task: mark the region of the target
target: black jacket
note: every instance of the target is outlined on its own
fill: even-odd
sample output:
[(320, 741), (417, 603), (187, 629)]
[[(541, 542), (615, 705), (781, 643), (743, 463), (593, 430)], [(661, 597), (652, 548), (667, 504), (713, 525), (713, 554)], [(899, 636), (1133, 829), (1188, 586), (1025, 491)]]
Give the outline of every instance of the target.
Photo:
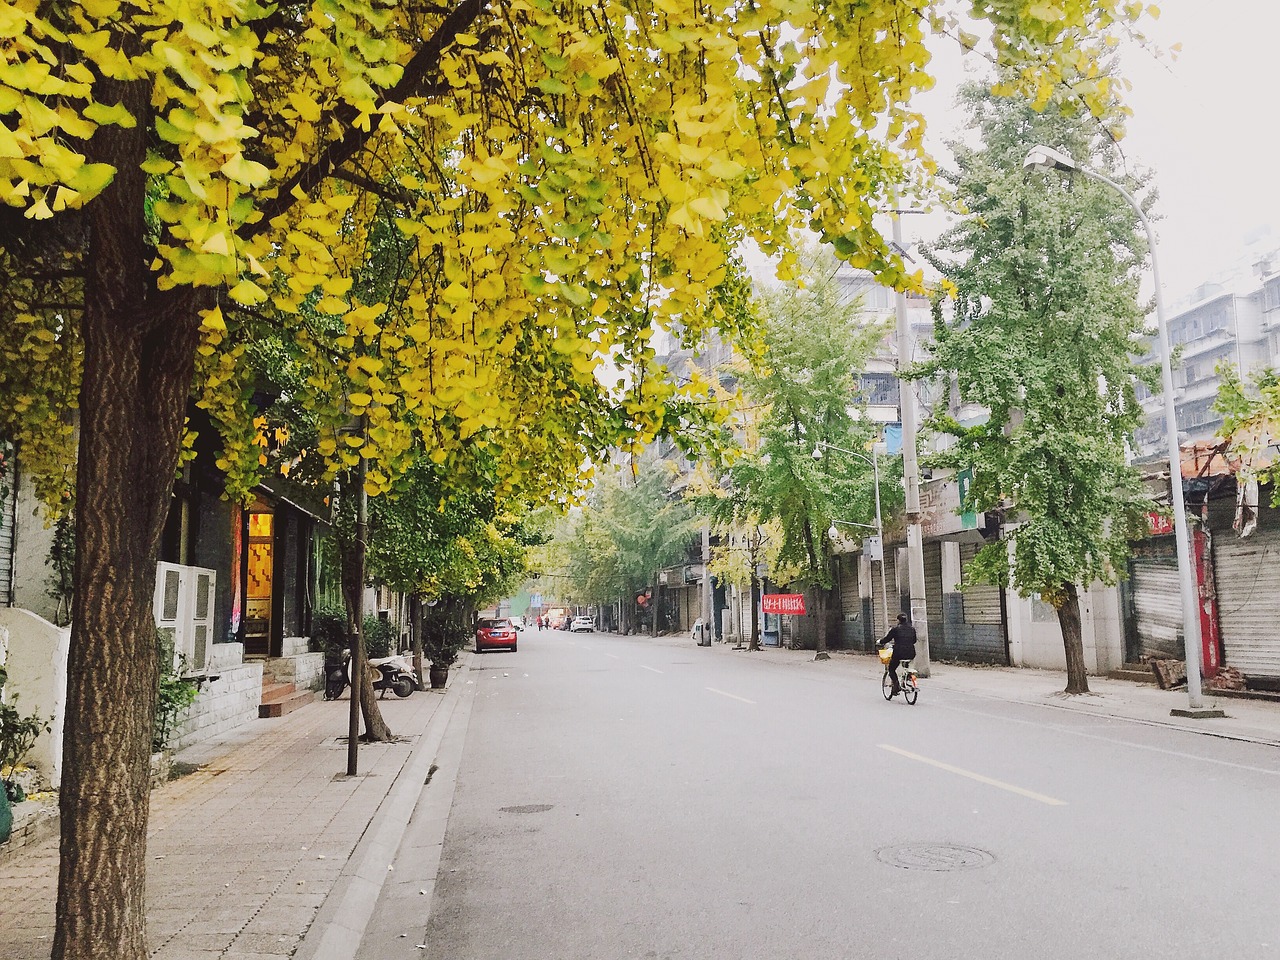
[(889, 632), (881, 643), (893, 642), (894, 646), (893, 654), (895, 659), (902, 660), (909, 660), (914, 658), (916, 654), (915, 646), (917, 638), (916, 629), (910, 624), (896, 624)]

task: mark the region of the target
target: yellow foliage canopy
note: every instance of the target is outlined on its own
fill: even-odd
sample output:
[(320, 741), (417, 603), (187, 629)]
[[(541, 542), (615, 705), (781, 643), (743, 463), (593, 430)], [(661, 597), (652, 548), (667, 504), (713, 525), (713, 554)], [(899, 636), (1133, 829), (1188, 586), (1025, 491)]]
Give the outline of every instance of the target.
[[(792, 268), (790, 229), (805, 226), (835, 245), (841, 257), (894, 283), (908, 282), (871, 220), (896, 192), (925, 195), (932, 170), (911, 96), (930, 86), (926, 34), (959, 29), (934, 2), (785, 0), (759, 4), (545, 0), (466, 0), (455, 7), (334, 0), (268, 7), (251, 0), (106, 0), (60, 5), (18, 0), (0, 11), (0, 245), (0, 430), (25, 444), (29, 467), (52, 476), (63, 468), (71, 421), (79, 375), (75, 264), (87, 248), (77, 215), (105, 191), (144, 184), (154, 290), (215, 287), (218, 306), (205, 315), (195, 392), (226, 433), (224, 464), (243, 488), (257, 467), (246, 359), (262, 336), (279, 337), (307, 358), (307, 390), (324, 435), (315, 449), (339, 465), (359, 455), (334, 432), (355, 413), (372, 426), (363, 451), (388, 479), (420, 440), (441, 463), (465, 462), (479, 446), (498, 455), (501, 491), (557, 496), (571, 491), (584, 455), (677, 426), (693, 387), (666, 382), (650, 348), (653, 328), (670, 329), (692, 344), (713, 324), (735, 333), (731, 249), (748, 236)], [(1094, 53), (1144, 14), (1144, 4), (1127, 0), (994, 0), (981, 6), (997, 58), (1026, 65), (1020, 81), (1032, 95), (1074, 83), (1102, 109)], [(151, 132), (146, 156), (117, 154), (105, 132), (140, 125)], [(125, 109), (122, 92), (144, 85), (149, 112)], [(624, 372), (618, 386), (601, 385), (601, 362)], [(56, 237), (56, 243), (10, 242), (9, 237)], [(63, 229), (41, 235), (35, 225), (51, 219)]]

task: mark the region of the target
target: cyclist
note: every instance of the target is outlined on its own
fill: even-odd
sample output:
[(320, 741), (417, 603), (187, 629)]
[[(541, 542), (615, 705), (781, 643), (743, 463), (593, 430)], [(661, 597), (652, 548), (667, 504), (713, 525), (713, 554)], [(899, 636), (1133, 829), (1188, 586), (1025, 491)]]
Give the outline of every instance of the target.
[(892, 686), (891, 698), (900, 692), (898, 668), (901, 663), (911, 661), (915, 656), (915, 646), (917, 638), (916, 629), (909, 623), (906, 613), (898, 613), (897, 624), (891, 628), (879, 646), (891, 643), (893, 647), (892, 656), (888, 665)]

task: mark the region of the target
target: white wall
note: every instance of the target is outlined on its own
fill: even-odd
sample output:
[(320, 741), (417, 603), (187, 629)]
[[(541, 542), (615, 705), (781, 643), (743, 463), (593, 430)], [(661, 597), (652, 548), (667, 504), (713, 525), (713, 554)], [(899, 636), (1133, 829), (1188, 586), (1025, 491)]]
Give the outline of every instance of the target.
[(48, 581), (51, 575), (48, 565), (48, 557), (53, 538), (53, 531), (46, 523), (42, 505), (32, 495), (30, 484), (23, 484), (20, 479), (16, 506), (15, 551), (13, 567), (13, 606), (29, 611), (50, 622), (56, 619), (56, 603), (48, 594)]
[[(1052, 607), (1032, 598), (1024, 598), (1009, 590), (1007, 604), (1011, 662), (1016, 666), (1056, 670), (1066, 670), (1065, 655), (1061, 631)], [(1119, 590), (1096, 583), (1091, 589), (1080, 591), (1081, 623), (1085, 665), (1088, 673), (1098, 675), (1118, 668), (1123, 660), (1123, 625), (1120, 613)]]
[(0, 608), (0, 630), (7, 634), (8, 646), (6, 665), (9, 680), (5, 687), (6, 700), (10, 702), (17, 696), (17, 709), (24, 715), (52, 721), (52, 731), (42, 734), (25, 762), (40, 769), (56, 788), (60, 784), (67, 664), (70, 629), (58, 627), (29, 611), (16, 608)]

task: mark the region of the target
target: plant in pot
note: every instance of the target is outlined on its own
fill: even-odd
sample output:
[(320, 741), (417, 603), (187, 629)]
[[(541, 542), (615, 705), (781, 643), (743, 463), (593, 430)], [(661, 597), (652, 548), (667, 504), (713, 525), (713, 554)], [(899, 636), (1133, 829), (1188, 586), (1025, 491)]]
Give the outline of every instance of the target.
[(445, 686), (449, 669), (456, 661), (461, 651), (471, 639), (470, 622), (470, 609), (464, 598), (453, 595), (446, 595), (436, 600), (427, 602), (424, 607), (421, 626), (423, 654), (431, 663), (429, 674), (432, 689), (439, 689)]

